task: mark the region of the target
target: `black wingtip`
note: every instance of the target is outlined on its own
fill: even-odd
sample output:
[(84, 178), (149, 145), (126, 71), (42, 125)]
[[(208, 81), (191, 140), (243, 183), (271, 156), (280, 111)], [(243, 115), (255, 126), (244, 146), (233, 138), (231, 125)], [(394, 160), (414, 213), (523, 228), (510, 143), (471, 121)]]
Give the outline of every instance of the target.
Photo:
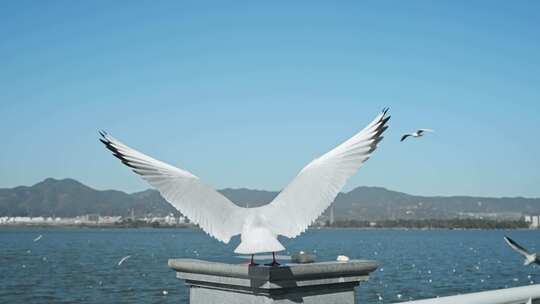
[(504, 238), (508, 243), (512, 244), (517, 247), (519, 248), (523, 248), (524, 251), (525, 249), (515, 241), (509, 237), (508, 236), (504, 236)]
[(388, 113), (389, 107), (386, 107), (382, 109), (382, 114), (385, 115), (386, 115), (387, 111)]

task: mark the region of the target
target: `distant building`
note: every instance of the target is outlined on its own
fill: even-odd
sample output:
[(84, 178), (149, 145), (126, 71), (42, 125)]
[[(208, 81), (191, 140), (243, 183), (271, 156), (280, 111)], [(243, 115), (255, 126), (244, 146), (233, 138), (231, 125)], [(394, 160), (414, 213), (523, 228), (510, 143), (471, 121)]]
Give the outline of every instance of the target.
[(122, 216), (100, 216), (99, 219), (99, 223), (102, 224), (113, 224), (121, 221)]
[(533, 229), (537, 229), (540, 228), (540, 215), (524, 215), (523, 218), (526, 223), (529, 223), (529, 228)]
[(168, 215), (163, 219), (165, 224), (169, 225), (173, 225), (177, 224), (177, 219), (175, 218), (173, 214), (170, 214)]
[(88, 214), (83, 216), (83, 222), (97, 223), (99, 220), (99, 214)]
[(511, 212), (505, 211), (507, 212), (458, 212), (458, 217), (462, 219), (466, 219), (495, 220), (511, 220), (515, 221), (519, 220), (523, 218), (522, 214), (519, 212)]
[(178, 221), (179, 224), (184, 224), (189, 223), (189, 221), (186, 217), (182, 216), (179, 216)]
[(540, 224), (540, 216), (532, 216), (531, 219), (532, 220), (531, 223), (530, 228), (535, 228), (535, 229), (539, 228)]

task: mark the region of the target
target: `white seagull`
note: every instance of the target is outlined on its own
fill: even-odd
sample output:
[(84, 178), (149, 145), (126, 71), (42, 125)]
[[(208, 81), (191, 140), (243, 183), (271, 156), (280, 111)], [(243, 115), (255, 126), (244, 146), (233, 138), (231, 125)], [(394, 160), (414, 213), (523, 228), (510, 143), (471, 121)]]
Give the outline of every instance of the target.
[(131, 255), (128, 255), (124, 257), (116, 264), (119, 266), (121, 266), (124, 261), (125, 261), (131, 257)]
[[(301, 234), (328, 208), (347, 181), (369, 157), (383, 138), (382, 134), (387, 128), (386, 124), (390, 117), (385, 115), (389, 109), (384, 109), (376, 118), (361, 131), (337, 147), (309, 163), (298, 174), (280, 193), (270, 204), (254, 208), (243, 208), (233, 203), (227, 198), (204, 183), (198, 177), (187, 171), (170, 165), (150, 157), (129, 147), (102, 130), (100, 140), (123, 163), (157, 189), (166, 200), (211, 236), (227, 244), (233, 236), (241, 234), (241, 242), (234, 252), (240, 254), (251, 254), (269, 252), (275, 253), (285, 249), (277, 238), (278, 234), (292, 239)], [(271, 265), (278, 265), (274, 258)]]
[(427, 132), (434, 132), (434, 130), (430, 129), (418, 129), (416, 132), (403, 134), (400, 141), (404, 141), (407, 137), (411, 136), (417, 138), (417, 137), (421, 137)]
[(508, 245), (513, 249), (525, 257), (524, 264), (525, 265), (529, 265), (533, 263), (539, 264), (540, 266), (540, 260), (537, 256), (537, 253), (530, 253), (523, 247), (518, 244), (518, 243), (506, 236), (504, 238)]

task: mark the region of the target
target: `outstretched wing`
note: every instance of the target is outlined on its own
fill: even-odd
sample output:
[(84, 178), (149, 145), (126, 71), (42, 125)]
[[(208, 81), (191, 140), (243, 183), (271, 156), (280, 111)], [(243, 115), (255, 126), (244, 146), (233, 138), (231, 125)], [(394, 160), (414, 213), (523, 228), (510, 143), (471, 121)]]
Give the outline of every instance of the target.
[(418, 128), (417, 133), (420, 134), (427, 132), (433, 132), (435, 131), (431, 129), (427, 129), (423, 128), (424, 129), (419, 129)]
[(412, 136), (411, 134), (404, 134), (401, 138), (400, 142), (401, 140), (401, 142), (405, 140), (407, 137)]
[(245, 209), (234, 204), (221, 194), (210, 187), (201, 182), (199, 178), (187, 171), (175, 167), (150, 157), (131, 148), (104, 132), (100, 132), (101, 136), (100, 140), (113, 154), (150, 184), (159, 190), (162, 196), (178, 210), (210, 235), (227, 244), (231, 237), (241, 232)]
[(516, 242), (510, 238), (506, 236), (504, 238), (508, 245), (513, 249), (525, 257), (529, 255), (528, 251), (523, 247), (521, 246)]
[(329, 152), (314, 160), (302, 169), (292, 182), (269, 204), (258, 208), (260, 213), (271, 227), (274, 233), (292, 238), (304, 232), (308, 227), (333, 201), (346, 182), (370, 156), (382, 139), (381, 135), (387, 128), (386, 124), (391, 116), (386, 116), (387, 110), (386, 108), (363, 130)]

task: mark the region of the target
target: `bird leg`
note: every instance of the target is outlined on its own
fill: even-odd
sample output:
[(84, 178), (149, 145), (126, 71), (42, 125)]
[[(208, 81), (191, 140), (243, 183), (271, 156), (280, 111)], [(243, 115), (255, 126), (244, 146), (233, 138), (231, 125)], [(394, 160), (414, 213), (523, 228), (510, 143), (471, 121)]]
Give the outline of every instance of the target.
[(272, 252), (272, 255), (273, 259), (272, 263), (266, 265), (271, 266), (278, 266), (281, 264), (277, 262), (275, 256), (275, 252)]
[(258, 264), (254, 262), (254, 254), (252, 254), (251, 257), (250, 264), (249, 262), (248, 266), (258, 266)]

